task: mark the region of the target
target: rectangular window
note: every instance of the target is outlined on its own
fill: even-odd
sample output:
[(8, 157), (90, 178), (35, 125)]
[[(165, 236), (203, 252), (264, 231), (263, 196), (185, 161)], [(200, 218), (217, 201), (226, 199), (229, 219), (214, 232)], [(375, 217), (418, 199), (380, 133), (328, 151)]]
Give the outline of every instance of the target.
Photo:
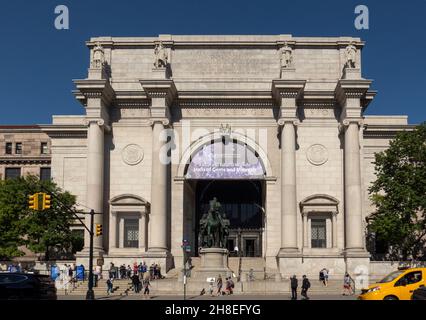
[(18, 154), (22, 154), (22, 143), (19, 142), (15, 144), (15, 153)]
[(139, 220), (137, 219), (124, 219), (124, 247), (127, 248), (138, 248), (139, 246)]
[(311, 244), (312, 248), (326, 248), (326, 219), (312, 219), (311, 222)]
[(48, 154), (48, 146), (47, 142), (42, 142), (41, 145), (41, 154)]
[(21, 175), (21, 168), (6, 168), (5, 171), (5, 178), (8, 179), (15, 179), (20, 177)]
[(40, 168), (40, 180), (43, 181), (47, 181), (51, 179), (51, 168)]
[(7, 144), (6, 142), (5, 149), (5, 154), (12, 154), (12, 147), (13, 149), (12, 144), (13, 143), (9, 142)]

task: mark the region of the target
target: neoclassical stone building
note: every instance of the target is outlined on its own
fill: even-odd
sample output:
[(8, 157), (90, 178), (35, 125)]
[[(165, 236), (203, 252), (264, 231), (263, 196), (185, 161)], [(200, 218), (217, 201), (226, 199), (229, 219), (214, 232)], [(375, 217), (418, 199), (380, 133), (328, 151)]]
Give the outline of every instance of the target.
[[(183, 239), (189, 241), (194, 262), (198, 254), (198, 221), (206, 211), (212, 198), (216, 196), (231, 222), (228, 246), (231, 255), (240, 254), (263, 266), (267, 272), (287, 275), (305, 273), (315, 276), (325, 266), (334, 274), (369, 272), (369, 257), (365, 241), (365, 217), (372, 212), (367, 189), (374, 176), (374, 153), (385, 149), (396, 132), (408, 128), (406, 116), (365, 116), (364, 112), (377, 93), (371, 89), (372, 81), (362, 75), (361, 50), (365, 44), (358, 38), (343, 37), (323, 38), (294, 37), (290, 35), (260, 36), (189, 36), (161, 35), (157, 37), (116, 38), (112, 37), (93, 38), (86, 43), (90, 49), (90, 66), (87, 79), (75, 80), (75, 96), (87, 110), (84, 116), (53, 116), (53, 124), (42, 127), (52, 140), (52, 176), (63, 188), (77, 195), (81, 210), (96, 210), (95, 223), (103, 224), (104, 235), (95, 239), (95, 256), (103, 256), (105, 268), (112, 261), (116, 264), (145, 260), (158, 262), (167, 270), (181, 267), (183, 254), (181, 246)], [(79, 261), (88, 261), (87, 234), (86, 247), (78, 256)]]

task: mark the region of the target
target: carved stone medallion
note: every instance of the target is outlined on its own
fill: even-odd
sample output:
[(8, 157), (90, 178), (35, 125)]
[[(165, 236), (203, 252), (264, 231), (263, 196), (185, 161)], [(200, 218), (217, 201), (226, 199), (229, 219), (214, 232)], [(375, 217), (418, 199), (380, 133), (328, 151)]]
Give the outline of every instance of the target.
[(328, 151), (325, 146), (324, 146), (320, 144), (314, 144), (308, 148), (306, 155), (308, 160), (311, 164), (319, 166), (327, 162), (328, 158)]
[(142, 161), (144, 156), (144, 154), (143, 150), (139, 145), (135, 144), (128, 144), (122, 151), (122, 158), (125, 163), (129, 165), (136, 165)]

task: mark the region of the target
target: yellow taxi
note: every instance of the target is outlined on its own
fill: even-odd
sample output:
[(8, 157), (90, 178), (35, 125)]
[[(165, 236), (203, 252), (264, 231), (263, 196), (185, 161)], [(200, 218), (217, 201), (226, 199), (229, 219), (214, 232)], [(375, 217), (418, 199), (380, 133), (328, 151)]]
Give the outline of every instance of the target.
[(363, 300), (410, 300), (414, 290), (415, 290), (426, 285), (426, 268), (422, 267), (423, 268), (411, 268), (394, 271), (389, 274), (377, 283), (370, 285), (367, 289), (363, 289), (361, 294), (359, 295), (358, 299)]

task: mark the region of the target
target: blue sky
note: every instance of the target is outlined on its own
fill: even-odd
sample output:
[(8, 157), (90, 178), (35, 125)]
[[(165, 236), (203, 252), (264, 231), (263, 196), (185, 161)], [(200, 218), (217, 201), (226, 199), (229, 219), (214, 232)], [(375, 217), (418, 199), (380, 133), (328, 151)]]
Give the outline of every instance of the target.
[[(29, 1), (1, 1), (0, 8), (0, 103), (1, 111), (0, 124), (50, 124), (52, 114), (82, 114), (84, 110), (71, 93), (73, 86), (72, 79), (86, 78), (88, 63), (88, 51), (84, 42), (93, 36), (154, 36), (160, 34), (292, 34), (296, 36), (358, 36), (367, 42), (363, 55), (363, 76), (374, 80), (373, 89), (378, 90), (378, 94), (366, 114), (407, 114), (411, 123), (418, 123), (426, 120), (426, 108), (424, 97), (426, 89), (426, 0), (361, 1), (345, 0), (252, 1), (246, 0), (176, 0), (172, 1), (92, 0), (55, 1), (45, 0)], [(54, 7), (62, 4), (67, 5), (70, 11), (70, 30), (56, 30), (54, 26)], [(370, 30), (356, 30), (354, 26), (354, 8), (360, 4), (368, 5), (370, 15)]]

